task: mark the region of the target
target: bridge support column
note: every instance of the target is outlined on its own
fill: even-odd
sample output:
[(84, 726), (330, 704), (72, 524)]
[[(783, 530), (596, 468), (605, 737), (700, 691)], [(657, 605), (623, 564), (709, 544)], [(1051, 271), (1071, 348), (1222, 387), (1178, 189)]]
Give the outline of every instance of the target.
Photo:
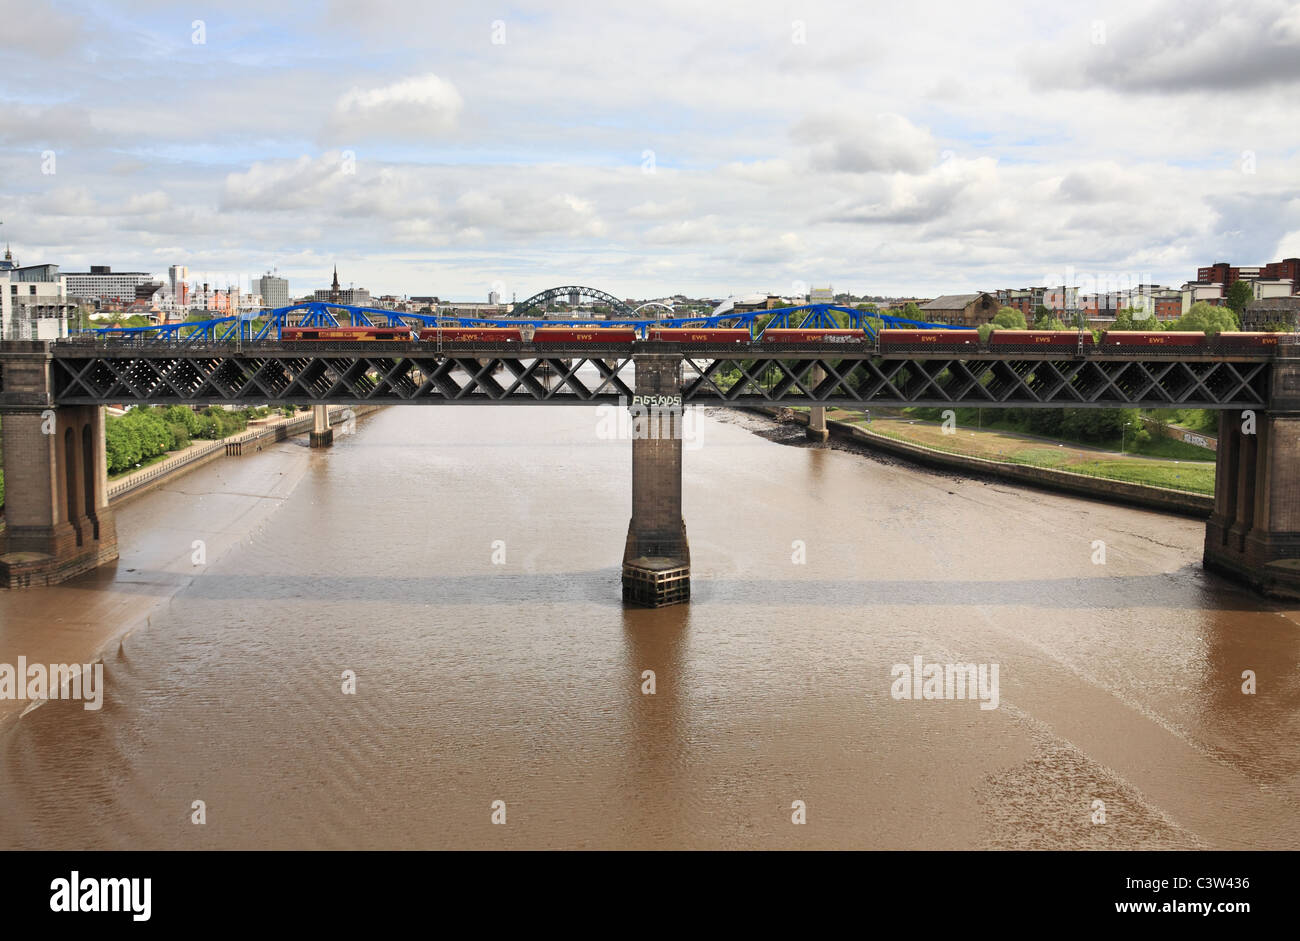
[(624, 553), (622, 579), (624, 602), (653, 607), (686, 602), (690, 596), (690, 556), (682, 509), (682, 444), (681, 355), (646, 354), (637, 356), (635, 367), (636, 392), (632, 405), (632, 512)]
[[(809, 422), (806, 429), (806, 435), (808, 439), (818, 441), (828, 441), (829, 433), (826, 421), (826, 408), (822, 406), (811, 406), (809, 413)], [(820, 366), (814, 366), (809, 372), (810, 385), (814, 388), (823, 382), (825, 374)]]
[(309, 448), (322, 448), (331, 446), (333, 441), (333, 429), (330, 424), (328, 405), (313, 405), (313, 429), (309, 436)]
[(1300, 360), (1280, 360), (1273, 366), (1270, 409), (1254, 413), (1253, 423), (1243, 412), (1225, 412), (1220, 415), (1214, 509), (1205, 529), (1204, 566), (1245, 581), (1265, 593), (1300, 598), (1300, 388)]
[(53, 585), (118, 558), (114, 514), (108, 505), (103, 407), (93, 406), (54, 407), (49, 381), (50, 360), (46, 343), (7, 343), (0, 351), (0, 428), (3, 434), (4, 500), (5, 530), (0, 536), (0, 587), (17, 588)]
[(825, 441), (830, 437), (826, 421), (826, 410), (824, 406), (814, 406), (810, 408), (809, 421), (806, 431), (807, 437), (812, 440)]

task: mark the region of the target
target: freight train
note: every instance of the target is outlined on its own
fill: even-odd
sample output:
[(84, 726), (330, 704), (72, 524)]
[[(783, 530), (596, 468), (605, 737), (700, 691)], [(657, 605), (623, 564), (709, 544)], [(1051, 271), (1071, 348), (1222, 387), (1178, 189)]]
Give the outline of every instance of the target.
[(281, 340), (285, 342), (314, 341), (410, 341), (412, 333), (410, 327), (336, 326), (308, 327), (301, 326), (293, 327), (286, 326), (281, 329)]
[[(1090, 332), (996, 329), (985, 342), (974, 329), (932, 328), (928, 329), (882, 329), (878, 333), (880, 354), (991, 352), (1075, 355), (1079, 353), (1269, 353), (1277, 348), (1279, 334), (1263, 332), (1230, 332), (1211, 337), (1199, 331), (1104, 331), (1096, 341)], [(285, 342), (374, 341), (491, 345), (523, 343), (523, 332), (518, 326), (426, 327), (415, 331), (408, 327), (372, 327), (362, 326), (306, 327), (283, 327), (280, 338)], [(775, 351), (793, 348), (838, 346), (856, 352), (876, 349), (864, 329), (767, 328), (756, 342)], [(566, 326), (538, 326), (533, 332), (531, 342), (537, 345), (576, 345), (631, 344), (639, 339), (635, 326), (578, 327)], [(743, 328), (649, 326), (647, 336), (650, 341), (688, 347), (753, 344), (750, 330)]]
[(975, 331), (943, 329), (924, 330), (884, 329), (879, 333), (881, 354), (931, 352), (956, 353), (983, 350), (991, 352), (1075, 355), (1079, 353), (1149, 353), (1164, 354), (1227, 353), (1268, 353), (1276, 350), (1279, 334), (1265, 332), (1227, 332), (1211, 337), (1200, 331), (1103, 331), (1097, 341), (1091, 332), (997, 329), (990, 334), (987, 343), (982, 342)]

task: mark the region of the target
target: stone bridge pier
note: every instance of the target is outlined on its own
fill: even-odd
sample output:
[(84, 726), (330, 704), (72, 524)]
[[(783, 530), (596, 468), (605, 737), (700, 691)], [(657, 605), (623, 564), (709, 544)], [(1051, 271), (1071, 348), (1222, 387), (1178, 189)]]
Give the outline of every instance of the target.
[(55, 406), (51, 392), (49, 348), (44, 343), (9, 342), (0, 347), (0, 429), (3, 435), (4, 503), (5, 529), (0, 535), (0, 587), (15, 588), (52, 585), (118, 558), (114, 516), (107, 499), (104, 409), (98, 406)]
[[(829, 431), (826, 422), (826, 406), (811, 406), (809, 410), (809, 421), (805, 431), (806, 437), (810, 440), (826, 442), (829, 438)], [(810, 387), (816, 389), (825, 379), (825, 371), (819, 366), (815, 366), (810, 369), (809, 374)]]
[(328, 405), (312, 405), (313, 417), (313, 429), (309, 435), (309, 448), (324, 448), (332, 445), (334, 432), (330, 424), (329, 411)]
[(688, 601), (690, 596), (690, 557), (682, 506), (683, 410), (681, 392), (682, 356), (670, 354), (641, 354), (635, 363), (635, 394), (631, 406), (632, 428), (632, 511), (625, 548), (622, 575), (623, 598), (626, 603), (655, 607)]
[(1264, 593), (1300, 598), (1300, 356), (1279, 358), (1271, 369), (1269, 410), (1253, 412), (1227, 411), (1220, 413), (1216, 469), (1214, 509), (1205, 529), (1204, 566), (1242, 580)]

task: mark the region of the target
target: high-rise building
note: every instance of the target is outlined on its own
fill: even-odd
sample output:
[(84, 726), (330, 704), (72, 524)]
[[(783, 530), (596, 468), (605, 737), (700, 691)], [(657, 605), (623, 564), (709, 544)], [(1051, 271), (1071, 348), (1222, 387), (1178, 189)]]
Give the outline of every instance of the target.
[(134, 301), (136, 287), (151, 282), (152, 274), (145, 272), (113, 272), (109, 266), (92, 266), (88, 272), (65, 273), (67, 296), (74, 299), (96, 301), (102, 304), (129, 304)]
[(289, 306), (290, 300), (288, 280), (274, 275), (268, 273), (252, 280), (250, 285), (251, 293), (260, 295), (265, 306), (273, 308), (277, 308)]
[(48, 264), (23, 267), (13, 260), (11, 252), (6, 248), (4, 266), (0, 267), (0, 340), (51, 340), (68, 336), (68, 320), (78, 306), (67, 297), (63, 277), (59, 273), (57, 265)]
[(160, 304), (162, 311), (171, 316), (178, 316), (190, 306), (190, 286), (188, 282), (188, 268), (183, 265), (171, 265), (168, 270), (168, 277)]

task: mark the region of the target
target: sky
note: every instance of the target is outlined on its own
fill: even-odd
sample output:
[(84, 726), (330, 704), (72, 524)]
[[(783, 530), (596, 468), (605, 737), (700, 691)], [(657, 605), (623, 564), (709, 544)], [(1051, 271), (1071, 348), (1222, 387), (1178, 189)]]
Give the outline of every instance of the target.
[(520, 300), (554, 285), (583, 284), (626, 298), (797, 292), (811, 285), (860, 294), (923, 296), (1065, 282), (1103, 289), (1138, 281), (1178, 286), (1214, 260), (1249, 265), (1300, 254), (1300, 3), (1281, 0), (1153, 0), (1149, 2), (746, 2), (550, 0), (537, 4), (379, 0), (364, 2), (201, 2), (0, 0), (0, 231), (22, 263), (159, 272), (185, 263), (192, 279), (225, 286), (276, 268), (296, 295), (327, 285), (337, 263), (341, 282), (380, 292), (485, 301), (490, 289)]

